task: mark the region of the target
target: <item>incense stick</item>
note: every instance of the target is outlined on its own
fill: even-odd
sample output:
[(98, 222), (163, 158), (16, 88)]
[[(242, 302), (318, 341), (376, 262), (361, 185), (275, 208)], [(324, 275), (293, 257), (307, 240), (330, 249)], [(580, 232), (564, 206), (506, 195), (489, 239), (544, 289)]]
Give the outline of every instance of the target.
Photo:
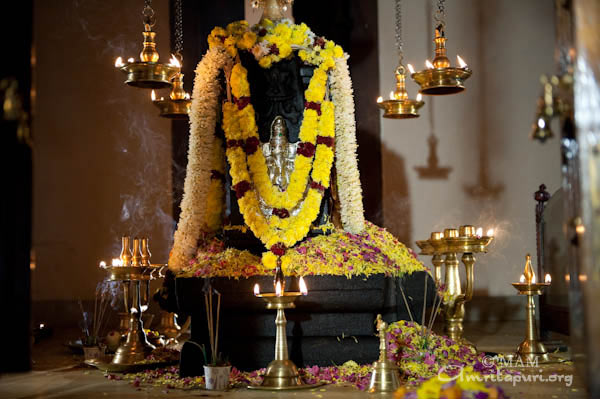
[(216, 326), (215, 347), (215, 354), (217, 355), (215, 358), (215, 362), (216, 364), (216, 359), (218, 356), (218, 349), (219, 329), (220, 309), (221, 298), (221, 294), (217, 292), (217, 319)]
[(410, 319), (414, 324), (414, 320), (409, 306), (401, 283), (400, 284), (400, 290), (406, 307), (409, 314)]
[(425, 321), (426, 310), (427, 298), (427, 273), (425, 276), (425, 277), (424, 299), (422, 317), (422, 322), (421, 324), (424, 329), (425, 327), (424, 323)]

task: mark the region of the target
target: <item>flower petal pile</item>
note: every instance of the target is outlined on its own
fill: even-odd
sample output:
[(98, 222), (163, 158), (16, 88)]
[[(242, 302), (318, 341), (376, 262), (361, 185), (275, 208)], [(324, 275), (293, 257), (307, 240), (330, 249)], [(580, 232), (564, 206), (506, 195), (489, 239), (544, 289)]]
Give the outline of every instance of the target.
[[(374, 274), (383, 274), (397, 277), (417, 271), (424, 271), (425, 267), (415, 256), (415, 254), (384, 229), (367, 222), (364, 233), (354, 234), (333, 227), (330, 234), (309, 238), (287, 252), (283, 257), (283, 268), (286, 275), (336, 275), (350, 277), (367, 277)], [(276, 265), (276, 260), (263, 260), (247, 251), (243, 251), (231, 248), (226, 249), (224, 243), (216, 238), (207, 239), (201, 242), (196, 258), (191, 261), (189, 265), (180, 271), (178, 277), (220, 277), (243, 278), (259, 275), (272, 275)]]

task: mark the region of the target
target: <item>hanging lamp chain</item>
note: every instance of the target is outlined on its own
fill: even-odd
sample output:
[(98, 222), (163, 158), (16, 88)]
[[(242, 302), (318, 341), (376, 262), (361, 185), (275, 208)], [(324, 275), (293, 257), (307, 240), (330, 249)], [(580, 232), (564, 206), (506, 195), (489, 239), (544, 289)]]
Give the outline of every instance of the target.
[(435, 22), (436, 24), (435, 29), (439, 31), (442, 36), (444, 36), (445, 32), (446, 19), (445, 8), (445, 0), (438, 0), (437, 9), (436, 13), (435, 14)]
[(403, 51), (402, 28), (402, 19), (401, 4), (401, 0), (395, 0), (395, 17), (396, 21), (395, 30), (395, 35), (396, 47), (398, 56), (399, 66), (403, 64)]
[(175, 49), (175, 54), (179, 59), (181, 63), (183, 60), (183, 28), (182, 5), (182, 0), (175, 0), (175, 46), (174, 51)]
[(144, 25), (151, 29), (155, 24), (156, 20), (155, 15), (155, 13), (152, 7), (152, 0), (144, 0), (144, 7), (142, 11), (142, 18)]

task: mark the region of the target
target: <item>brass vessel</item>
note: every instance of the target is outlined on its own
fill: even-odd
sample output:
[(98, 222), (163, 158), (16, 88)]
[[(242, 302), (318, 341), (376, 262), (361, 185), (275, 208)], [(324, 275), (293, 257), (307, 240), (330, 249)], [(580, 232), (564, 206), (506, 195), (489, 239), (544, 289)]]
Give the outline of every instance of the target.
[[(437, 286), (442, 285), (442, 266), (445, 266), (444, 279), (445, 289), (442, 310), (445, 322), (444, 331), (451, 339), (466, 345), (475, 346), (463, 337), (463, 322), (465, 314), (465, 303), (469, 302), (473, 297), (475, 253), (486, 253), (488, 245), (492, 242), (493, 236), (478, 236), (474, 226), (464, 225), (457, 230), (452, 228), (446, 229), (442, 232), (432, 232), (429, 240), (416, 241), (423, 255), (432, 255), (432, 262), (434, 266), (434, 278)], [(464, 292), (460, 277), (458, 254), (462, 253), (461, 260), (465, 267), (466, 277)]]
[(535, 282), (535, 275), (531, 263), (531, 258), (529, 254), (526, 255), (526, 263), (524, 273), (524, 282), (516, 283), (511, 283), (517, 290), (519, 295), (527, 295), (526, 314), (526, 339), (520, 343), (517, 348), (517, 355), (525, 362), (541, 362), (543, 363), (552, 361), (545, 347), (539, 338), (535, 313), (535, 302), (534, 297), (542, 294), (544, 288), (550, 286), (550, 282)]

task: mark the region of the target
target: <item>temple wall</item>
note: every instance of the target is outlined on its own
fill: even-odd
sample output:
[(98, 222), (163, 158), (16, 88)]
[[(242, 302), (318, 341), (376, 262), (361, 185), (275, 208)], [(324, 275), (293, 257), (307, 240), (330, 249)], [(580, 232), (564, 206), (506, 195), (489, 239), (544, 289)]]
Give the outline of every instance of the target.
[[(488, 254), (477, 256), (476, 273), (476, 297), (492, 296), (488, 301), (502, 306), (479, 310), (483, 312), (498, 312), (497, 317), (509, 317), (522, 306), (509, 283), (517, 280), (522, 272), (525, 254), (529, 252), (536, 257), (535, 222), (533, 192), (544, 182), (551, 194), (560, 187), (560, 163), (559, 142), (556, 137), (542, 145), (528, 138), (540, 92), (539, 75), (553, 72), (554, 32), (553, 3), (542, 0), (528, 1), (506, 0), (498, 1), (454, 0), (446, 2), (447, 18), (448, 56), (456, 64), (456, 53), (464, 58), (474, 72), (466, 84), (467, 90), (459, 95), (423, 98), (426, 102), (419, 119), (406, 121), (382, 119), (384, 202), (383, 209), (385, 226), (416, 250), (415, 240), (428, 238), (431, 231), (439, 231), (447, 227), (469, 224), (496, 229), (497, 237)], [(403, 1), (403, 26), (405, 61), (422, 70), (426, 58), (434, 58), (426, 48), (434, 30), (427, 26), (426, 1)], [(379, 24), (380, 90), (382, 94), (390, 92), (394, 81), (393, 71), (397, 64), (394, 40), (394, 1), (379, 0)], [(431, 131), (430, 114), (431, 110), (435, 133), (439, 140), (438, 151), (440, 166), (449, 166), (453, 168), (447, 180), (421, 180), (413, 167), (426, 165), (428, 153), (427, 139)], [(496, 199), (477, 199), (468, 195), (464, 187), (478, 184), (481, 150), (488, 167), (488, 180), (492, 185), (502, 184), (505, 188)], [(417, 85), (410, 81), (408, 88), (413, 99), (417, 92)], [(481, 148), (482, 136), (487, 142), (487, 148)], [(431, 265), (429, 256), (424, 259)]]
[[(148, 234), (154, 262), (166, 261), (171, 241), (171, 144), (170, 122), (157, 116), (157, 109), (149, 102), (150, 91), (125, 87), (123, 74), (112, 67), (117, 56), (138, 58), (142, 40), (141, 10), (143, 2), (121, 2), (60, 0), (56, 1), (36, 1), (34, 9), (34, 38), (36, 56), (34, 81), (36, 85), (33, 128), (34, 136), (34, 219), (33, 242), (36, 258), (36, 267), (32, 274), (32, 297), (34, 301), (34, 317), (68, 312), (65, 306), (78, 298), (90, 299), (94, 296), (96, 285), (103, 277), (97, 262), (119, 255), (120, 237), (123, 233)], [(154, 5), (157, 17), (158, 46), (162, 61), (169, 59), (169, 22), (168, 1), (156, 1)]]

